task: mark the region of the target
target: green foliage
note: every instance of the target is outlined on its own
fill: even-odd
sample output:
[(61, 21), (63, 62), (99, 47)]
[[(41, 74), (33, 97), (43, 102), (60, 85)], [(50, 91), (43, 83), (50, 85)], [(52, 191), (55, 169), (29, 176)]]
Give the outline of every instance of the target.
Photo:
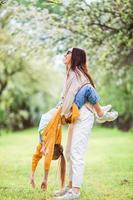
[(63, 3), (62, 0), (44, 0), (46, 1), (42, 0), (33, 0), (35, 1), (31, 0), (22, 0), (24, 1), (20, 0), (17, 0), (17, 2), (19, 2), (22, 6), (22, 4), (26, 6), (26, 7), (30, 7), (34, 5), (36, 7), (41, 10), (45, 9), (49, 10), (47, 11), (52, 14), (53, 13), (54, 13), (58, 14), (63, 15), (63, 9), (64, 11), (63, 7)]
[[(14, 25), (14, 30), (11, 30), (10, 24), (13, 16), (10, 7), (3, 11), (0, 20), (0, 78), (0, 128), (6, 128), (16, 130), (21, 129), (32, 126), (38, 124), (41, 114), (45, 112), (58, 102), (59, 92), (61, 88), (59, 88), (60, 80), (62, 77), (61, 75), (53, 66), (52, 60), (50, 64), (48, 57), (53, 56), (52, 52), (50, 53), (47, 51), (32, 38), (28, 37), (27, 33), (23, 34), (15, 33), (16, 30)], [(57, 75), (53, 76), (55, 72)], [(32, 48), (29, 45), (29, 41)], [(54, 84), (56, 80), (56, 85)]]
[[(97, 83), (97, 88), (101, 96), (102, 102), (103, 104), (110, 103), (113, 105), (114, 109), (118, 110), (120, 117), (125, 118), (129, 118), (131, 122), (133, 118), (133, 89), (132, 87), (133, 83), (132, 79), (133, 73), (133, 14), (133, 2), (129, 0), (115, 1), (106, 0), (96, 1), (88, 3), (84, 0), (83, 1), (71, 0), (69, 4), (64, 8), (64, 12), (63, 16), (58, 15), (53, 17), (53, 25), (57, 26), (57, 32), (55, 42), (59, 42), (58, 48), (61, 50), (62, 46), (64, 46), (63, 50), (74, 46), (81, 47), (85, 49), (89, 58), (89, 66)], [(129, 123), (131, 125), (127, 129), (132, 127), (133, 123)], [(123, 121), (125, 128), (127, 123)], [(117, 124), (119, 127), (119, 120)]]

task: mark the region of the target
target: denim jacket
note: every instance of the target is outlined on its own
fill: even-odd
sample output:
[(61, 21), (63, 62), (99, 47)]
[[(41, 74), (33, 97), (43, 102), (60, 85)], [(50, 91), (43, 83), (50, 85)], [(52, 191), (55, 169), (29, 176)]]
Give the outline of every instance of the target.
[(93, 105), (97, 103), (100, 99), (100, 98), (94, 87), (90, 84), (87, 84), (82, 87), (81, 88), (77, 93), (74, 100), (75, 104), (78, 106), (79, 110), (84, 104), (88, 102), (92, 104)]

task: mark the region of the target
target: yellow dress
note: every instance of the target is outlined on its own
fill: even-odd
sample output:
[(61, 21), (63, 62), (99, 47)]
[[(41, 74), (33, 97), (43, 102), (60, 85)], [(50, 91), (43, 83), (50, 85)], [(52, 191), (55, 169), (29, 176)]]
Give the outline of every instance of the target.
[[(58, 108), (56, 112), (54, 114), (52, 118), (49, 122), (46, 128), (42, 131), (42, 135), (43, 143), (46, 148), (45, 159), (44, 164), (44, 168), (47, 172), (50, 168), (50, 166), (53, 155), (54, 149), (54, 145), (57, 144), (61, 144), (62, 136), (62, 132), (61, 115), (61, 108)], [(32, 161), (32, 171), (35, 171), (37, 165), (39, 161), (42, 157), (41, 148), (42, 148), (42, 144), (38, 144), (35, 153), (33, 154)], [(70, 117), (66, 119), (66, 123), (74, 123), (79, 116), (80, 115), (79, 110), (76, 104), (74, 102), (71, 109), (71, 115)]]

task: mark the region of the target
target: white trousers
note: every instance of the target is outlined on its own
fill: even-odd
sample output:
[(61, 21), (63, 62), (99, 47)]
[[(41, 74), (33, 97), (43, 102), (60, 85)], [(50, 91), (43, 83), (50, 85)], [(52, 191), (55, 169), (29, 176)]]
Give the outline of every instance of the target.
[(53, 115), (57, 109), (56, 107), (55, 107), (51, 109), (47, 112), (43, 114), (42, 114), (39, 124), (38, 130), (39, 134), (39, 143), (42, 143), (42, 138), (41, 131), (46, 127), (53, 116)]
[(55, 108), (50, 109), (48, 112), (47, 112), (43, 114), (42, 115), (39, 123), (38, 132), (42, 131), (44, 127), (45, 128), (46, 127), (52, 117), (54, 113), (57, 109)]
[(69, 169), (69, 181), (72, 181), (72, 187), (81, 187), (81, 185), (83, 181), (84, 165), (84, 161), (85, 153), (87, 148), (88, 140), (91, 130), (93, 126), (94, 120), (94, 114), (84, 105), (80, 110), (80, 116), (77, 121), (73, 124), (72, 123), (69, 127), (67, 142), (67, 143), (65, 151), (65, 155), (68, 163)]

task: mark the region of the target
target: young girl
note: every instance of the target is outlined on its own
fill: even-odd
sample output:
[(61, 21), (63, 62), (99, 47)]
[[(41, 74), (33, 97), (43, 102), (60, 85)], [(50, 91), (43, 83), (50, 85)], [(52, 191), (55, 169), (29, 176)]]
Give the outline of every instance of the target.
[[(37, 145), (35, 153), (33, 154), (32, 161), (32, 170), (31, 175), (30, 182), (33, 188), (35, 187), (35, 183), (34, 179), (35, 171), (39, 161), (42, 157), (44, 155), (45, 155), (44, 164), (44, 176), (42, 181), (41, 188), (46, 190), (47, 188), (48, 175), (50, 167), (51, 161), (60, 158), (59, 161), (59, 173), (61, 184), (61, 188), (65, 187), (64, 186), (65, 180), (65, 173), (66, 169), (65, 160), (63, 153), (63, 148), (61, 144), (62, 139), (62, 135), (61, 126), (62, 125), (61, 120), (61, 107), (57, 107), (52, 109), (48, 112), (42, 115), (42, 117), (39, 126), (39, 144)], [(67, 123), (73, 123), (79, 116), (79, 112), (78, 108), (75, 103), (74, 105), (73, 103), (71, 111), (72, 114)], [(45, 153), (42, 150), (42, 148), (45, 143)]]
[[(35, 188), (35, 171), (39, 161), (42, 157), (43, 155), (42, 150), (41, 152), (43, 142), (42, 137), (42, 133), (43, 131), (47, 126), (53, 115), (57, 110), (57, 107), (56, 107), (47, 112), (48, 113), (43, 114), (40, 121), (38, 130), (39, 134), (39, 143), (36, 148), (35, 152), (32, 157), (32, 170), (31, 175), (30, 182), (33, 188)], [(54, 151), (52, 160), (55, 160), (60, 159), (59, 162), (60, 168), (59, 174), (61, 179), (61, 183), (62, 187), (64, 185), (65, 175), (66, 167), (65, 169), (66, 164), (65, 163), (65, 159), (63, 153), (63, 148), (61, 144), (55, 144), (54, 147)], [(45, 162), (44, 165), (44, 176), (41, 185), (41, 189), (46, 190), (47, 188), (48, 175), (49, 171), (47, 170), (45, 170)]]

